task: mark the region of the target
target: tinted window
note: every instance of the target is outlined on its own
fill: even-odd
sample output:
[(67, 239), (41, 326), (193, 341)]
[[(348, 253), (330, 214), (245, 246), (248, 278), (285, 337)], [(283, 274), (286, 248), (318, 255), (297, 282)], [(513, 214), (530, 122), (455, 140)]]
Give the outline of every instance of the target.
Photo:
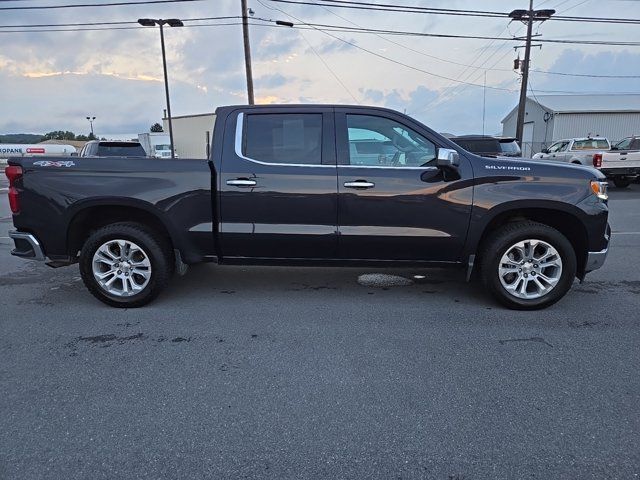
[(467, 147), (462, 146), (467, 150), (473, 153), (497, 153), (501, 151), (496, 140), (490, 139), (477, 139), (475, 140), (467, 140), (463, 141), (467, 144)]
[(322, 114), (253, 114), (246, 117), (244, 128), (244, 144), (243, 153), (247, 158), (269, 163), (302, 164), (321, 164), (322, 128)]
[(147, 157), (146, 153), (140, 144), (132, 143), (112, 143), (108, 144), (99, 144), (96, 155), (104, 157), (116, 156), (129, 157)]
[(349, 164), (363, 166), (412, 167), (423, 166), (436, 158), (436, 148), (434, 144), (419, 134), (399, 123), (386, 118), (366, 115), (347, 115), (347, 119), (349, 150)]
[(574, 142), (572, 149), (575, 150), (581, 150), (598, 149), (607, 150), (609, 147), (607, 140), (586, 139), (588, 140), (579, 140)]

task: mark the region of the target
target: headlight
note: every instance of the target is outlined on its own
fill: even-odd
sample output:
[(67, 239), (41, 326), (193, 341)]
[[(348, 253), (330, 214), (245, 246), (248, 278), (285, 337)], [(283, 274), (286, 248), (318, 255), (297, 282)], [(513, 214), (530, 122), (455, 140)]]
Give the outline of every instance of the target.
[(600, 199), (604, 201), (608, 200), (608, 186), (607, 182), (603, 182), (591, 180), (591, 189), (594, 194)]

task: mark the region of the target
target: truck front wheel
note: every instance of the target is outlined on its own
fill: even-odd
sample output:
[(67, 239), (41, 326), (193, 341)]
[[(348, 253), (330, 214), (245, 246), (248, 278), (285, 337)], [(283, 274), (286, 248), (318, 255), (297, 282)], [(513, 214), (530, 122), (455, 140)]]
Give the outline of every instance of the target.
[(143, 225), (135, 223), (124, 222), (107, 225), (93, 232), (82, 247), (80, 258), (80, 272), (85, 285), (90, 292), (101, 301), (111, 306), (125, 308), (140, 307), (152, 301), (168, 284), (171, 274), (170, 249), (161, 238)]
[(517, 222), (502, 226), (491, 234), (484, 243), (481, 255), (481, 275), (486, 288), (496, 299), (509, 308), (523, 310), (533, 310), (547, 307), (561, 299), (571, 287), (576, 274), (577, 265), (575, 251), (567, 238), (554, 228), (535, 222)]

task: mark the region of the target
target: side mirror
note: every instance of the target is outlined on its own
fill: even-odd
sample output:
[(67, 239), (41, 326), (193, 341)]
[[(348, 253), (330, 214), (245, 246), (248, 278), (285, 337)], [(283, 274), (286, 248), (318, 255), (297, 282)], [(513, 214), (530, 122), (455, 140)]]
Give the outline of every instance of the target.
[(548, 148), (543, 148), (541, 151), (541, 153), (546, 154), (550, 153), (549, 152)]
[(452, 149), (440, 148), (437, 154), (436, 165), (439, 167), (457, 167), (459, 164), (459, 155), (456, 151)]

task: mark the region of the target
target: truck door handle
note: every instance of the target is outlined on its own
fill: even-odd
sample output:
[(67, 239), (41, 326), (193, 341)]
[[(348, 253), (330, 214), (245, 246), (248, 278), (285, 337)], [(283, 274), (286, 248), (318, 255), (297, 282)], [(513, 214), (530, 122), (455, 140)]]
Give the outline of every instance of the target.
[(355, 180), (357, 181), (345, 182), (344, 185), (345, 188), (364, 189), (374, 188), (375, 187), (375, 183), (366, 181), (367, 180)]
[(240, 178), (232, 180), (227, 180), (226, 183), (228, 186), (245, 187), (253, 187), (257, 185), (257, 181), (244, 178)]

